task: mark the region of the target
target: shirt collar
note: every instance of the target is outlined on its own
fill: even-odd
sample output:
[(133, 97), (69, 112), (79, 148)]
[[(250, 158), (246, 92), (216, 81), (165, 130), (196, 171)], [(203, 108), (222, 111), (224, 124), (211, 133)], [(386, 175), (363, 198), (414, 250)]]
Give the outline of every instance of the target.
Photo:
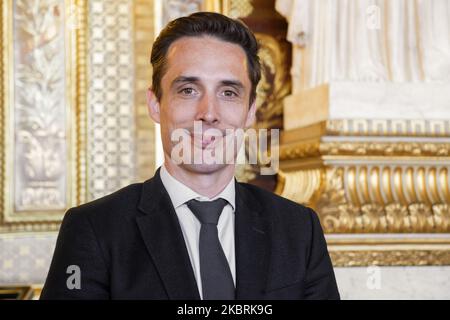
[(212, 198), (210, 198), (201, 195), (196, 192), (178, 180), (169, 173), (163, 164), (160, 170), (160, 176), (161, 180), (171, 199), (173, 205), (175, 209), (182, 205), (188, 201), (194, 199), (201, 201), (210, 201), (214, 200), (218, 198), (222, 198), (226, 200), (232, 207), (234, 212), (235, 208), (235, 181), (234, 176), (227, 185), (219, 194)]

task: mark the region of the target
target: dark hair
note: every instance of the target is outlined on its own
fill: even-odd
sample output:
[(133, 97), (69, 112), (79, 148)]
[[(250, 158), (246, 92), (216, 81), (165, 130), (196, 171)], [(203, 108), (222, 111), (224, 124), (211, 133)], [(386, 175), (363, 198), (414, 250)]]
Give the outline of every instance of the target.
[(217, 13), (207, 12), (198, 12), (185, 17), (178, 18), (168, 23), (166, 27), (162, 30), (153, 45), (151, 55), (151, 63), (153, 67), (152, 84), (152, 89), (159, 101), (162, 95), (161, 80), (166, 70), (167, 61), (166, 56), (168, 50), (171, 44), (182, 37), (197, 37), (206, 35), (215, 37), (221, 40), (239, 45), (246, 53), (248, 64), (248, 74), (252, 85), (250, 95), (250, 105), (256, 99), (256, 88), (261, 77), (261, 68), (258, 53), (259, 45), (254, 35), (248, 27), (242, 22)]

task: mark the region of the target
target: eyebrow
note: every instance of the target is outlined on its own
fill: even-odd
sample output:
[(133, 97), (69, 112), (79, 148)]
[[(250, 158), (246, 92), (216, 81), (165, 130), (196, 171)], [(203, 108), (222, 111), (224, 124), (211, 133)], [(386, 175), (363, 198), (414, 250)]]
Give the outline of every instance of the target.
[(222, 80), (221, 83), (221, 85), (226, 86), (231, 86), (236, 88), (237, 89), (244, 89), (244, 85), (240, 81), (236, 80)]
[[(196, 83), (200, 82), (200, 78), (195, 76), (179, 76), (172, 81), (172, 86), (182, 83)], [(227, 80), (221, 80), (220, 83), (221, 86), (231, 86), (236, 88), (237, 89), (244, 89), (244, 86), (242, 82), (238, 80), (231, 80), (225, 79)]]
[(194, 82), (192, 83), (198, 82), (201, 80), (197, 77), (193, 76), (180, 76), (176, 78), (172, 81), (172, 86), (181, 83), (189, 83)]

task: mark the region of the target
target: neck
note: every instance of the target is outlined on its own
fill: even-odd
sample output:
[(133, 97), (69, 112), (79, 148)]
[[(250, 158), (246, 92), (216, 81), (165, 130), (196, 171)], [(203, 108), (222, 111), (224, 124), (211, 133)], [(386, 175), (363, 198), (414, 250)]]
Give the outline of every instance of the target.
[(210, 198), (212, 198), (221, 192), (227, 185), (234, 176), (235, 168), (233, 163), (213, 172), (204, 173), (191, 171), (181, 166), (177, 165), (166, 159), (164, 163), (165, 167), (170, 175), (196, 192), (201, 195)]

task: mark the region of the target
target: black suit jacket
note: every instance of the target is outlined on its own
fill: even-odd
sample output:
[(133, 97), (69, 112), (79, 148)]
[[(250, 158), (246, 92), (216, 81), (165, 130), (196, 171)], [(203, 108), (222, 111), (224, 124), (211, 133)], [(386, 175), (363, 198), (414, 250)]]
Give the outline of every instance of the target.
[[(133, 184), (105, 197), (69, 210), (66, 214), (62, 223), (49, 273), (41, 295), (41, 299), (200, 299), (198, 290), (180, 226), (170, 198), (161, 181), (158, 170), (154, 177), (143, 183)], [(340, 299), (332, 266), (321, 227), (317, 215), (310, 209), (249, 184), (236, 183), (235, 239), (236, 277), (236, 299)], [(74, 271), (67, 268), (73, 264), (79, 267), (81, 279), (80, 288), (69, 289), (66, 281), (73, 282)]]

